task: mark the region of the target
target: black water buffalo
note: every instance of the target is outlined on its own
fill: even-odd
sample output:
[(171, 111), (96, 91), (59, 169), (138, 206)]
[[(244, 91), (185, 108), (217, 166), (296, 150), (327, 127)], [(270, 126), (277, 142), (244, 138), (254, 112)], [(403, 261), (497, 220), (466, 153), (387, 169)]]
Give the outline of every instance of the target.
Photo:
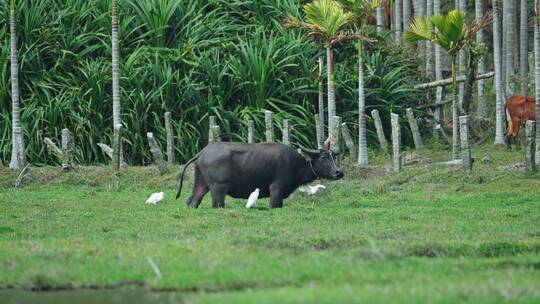
[(212, 208), (224, 207), (225, 194), (237, 198), (247, 198), (256, 188), (260, 189), (259, 197), (270, 197), (270, 208), (279, 208), (283, 206), (283, 200), (286, 198), (300, 186), (321, 178), (336, 180), (342, 178), (344, 174), (337, 168), (335, 161), (336, 153), (327, 149), (315, 150), (302, 147), (297, 151), (286, 145), (274, 143), (251, 144), (232, 142), (213, 142), (208, 145), (193, 158), (186, 163), (182, 172), (178, 192), (176, 198), (180, 196), (186, 168), (195, 161), (195, 179), (192, 194), (187, 201), (189, 207), (197, 208), (208, 191), (212, 192)]

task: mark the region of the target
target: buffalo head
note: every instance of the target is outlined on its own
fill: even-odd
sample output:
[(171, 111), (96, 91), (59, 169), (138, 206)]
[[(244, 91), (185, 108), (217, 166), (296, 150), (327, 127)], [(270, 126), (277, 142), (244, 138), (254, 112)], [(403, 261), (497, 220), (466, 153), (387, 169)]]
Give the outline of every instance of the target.
[(337, 180), (342, 178), (344, 176), (343, 172), (338, 169), (336, 163), (336, 159), (339, 154), (340, 153), (338, 149), (334, 150), (326, 149), (309, 149), (299, 145), (299, 149), (301, 153), (310, 166), (316, 176), (321, 178)]

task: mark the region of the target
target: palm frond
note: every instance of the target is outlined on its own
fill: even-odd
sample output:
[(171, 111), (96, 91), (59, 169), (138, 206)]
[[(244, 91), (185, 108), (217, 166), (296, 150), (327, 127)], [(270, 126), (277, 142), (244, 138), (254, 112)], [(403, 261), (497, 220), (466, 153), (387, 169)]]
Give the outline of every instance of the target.
[(415, 17), (409, 27), (409, 30), (404, 33), (404, 40), (411, 42), (416, 42), (424, 40), (431, 41), (436, 37), (434, 31), (433, 24), (430, 19), (431, 18), (425, 17)]

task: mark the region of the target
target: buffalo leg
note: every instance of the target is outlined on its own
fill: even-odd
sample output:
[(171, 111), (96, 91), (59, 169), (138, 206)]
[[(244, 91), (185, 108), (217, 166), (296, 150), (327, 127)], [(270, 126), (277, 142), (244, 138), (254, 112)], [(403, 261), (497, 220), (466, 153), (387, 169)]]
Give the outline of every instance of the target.
[(212, 208), (224, 208), (225, 206), (225, 196), (228, 190), (228, 186), (221, 184), (214, 184), (214, 185), (210, 187), (211, 194), (212, 198)]
[(209, 190), (209, 188), (200, 171), (196, 166), (195, 168), (195, 179), (192, 192), (192, 195), (188, 198), (187, 203), (188, 206), (194, 208), (198, 208), (202, 200)]
[(272, 208), (282, 208), (283, 206), (283, 201), (284, 197), (282, 192), (279, 186), (275, 185), (271, 185), (270, 188), (270, 202), (269, 207)]

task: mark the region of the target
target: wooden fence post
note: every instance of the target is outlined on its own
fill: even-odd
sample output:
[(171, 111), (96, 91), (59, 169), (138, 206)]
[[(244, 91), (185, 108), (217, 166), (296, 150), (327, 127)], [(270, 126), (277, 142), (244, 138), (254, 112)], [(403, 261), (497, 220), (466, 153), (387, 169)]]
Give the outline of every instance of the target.
[(168, 172), (167, 164), (164, 160), (162, 153), (156, 141), (152, 132), (148, 132), (147, 137), (150, 148), (151, 153), (152, 153), (155, 164), (157, 165), (159, 170), (162, 175)]
[(459, 127), (460, 132), (461, 146), (462, 162), (464, 169), (469, 171), (472, 170), (471, 152), (470, 151), (468, 140), (468, 117), (469, 116), (465, 115), (459, 117), (459, 122), (460, 126)]
[(393, 168), (394, 172), (399, 172), (401, 169), (401, 157), (400, 153), (401, 139), (401, 133), (399, 121), (399, 116), (396, 114), (392, 113), (391, 116), (392, 135), (393, 153)]
[(215, 138), (214, 137), (214, 132), (213, 127), (216, 126), (216, 117), (214, 116), (209, 116), (209, 143), (214, 141), (217, 139)]
[(406, 111), (407, 118), (409, 123), (410, 127), (413, 137), (414, 144), (417, 151), (423, 147), (421, 136), (417, 122), (414, 116), (414, 114), (412, 108), (407, 108)]
[(175, 163), (174, 142), (174, 137), (173, 130), (171, 122), (171, 114), (170, 112), (166, 112), (164, 116), (165, 118), (165, 124), (167, 143), (167, 157), (168, 165), (171, 166)]
[(374, 109), (371, 113), (372, 117), (374, 121), (378, 137), (379, 142), (383, 153), (388, 153), (388, 143), (385, 137), (381, 119), (378, 110)]
[(319, 149), (323, 149), (324, 141), (324, 133), (323, 135), (324, 128), (321, 124), (320, 116), (319, 114), (315, 114), (314, 116), (315, 118), (316, 134), (317, 144), (317, 148)]
[(536, 171), (535, 148), (535, 121), (529, 120), (526, 123), (526, 162), (527, 172), (532, 173)]
[(290, 145), (290, 136), (291, 134), (290, 123), (289, 119), (285, 119), (283, 120), (282, 139), (282, 143), (286, 145)]
[(61, 150), (62, 154), (62, 166), (63, 170), (68, 171), (72, 169), (73, 167), (73, 137), (69, 129), (65, 128), (66, 129), (62, 129), (61, 133), (62, 139), (62, 146)]
[(254, 143), (254, 122), (253, 120), (249, 120), (247, 121), (248, 131), (248, 143)]
[(274, 142), (274, 138), (273, 119), (273, 112), (266, 109), (265, 114), (266, 138), (266, 142), (270, 143)]
[(212, 128), (213, 140), (219, 142), (221, 141), (221, 137), (220, 126), (218, 125), (214, 125)]
[(121, 124), (117, 124), (114, 128), (112, 155), (113, 167), (114, 170), (119, 170), (120, 166), (122, 162), (122, 156), (121, 158), (122, 152), (122, 135), (121, 137), (122, 130), (122, 126)]
[(341, 126), (341, 132), (346, 145), (349, 151), (351, 159), (354, 163), (356, 163), (357, 157), (357, 152), (352, 138), (350, 134), (350, 132), (346, 124), (347, 123), (342, 123)]

